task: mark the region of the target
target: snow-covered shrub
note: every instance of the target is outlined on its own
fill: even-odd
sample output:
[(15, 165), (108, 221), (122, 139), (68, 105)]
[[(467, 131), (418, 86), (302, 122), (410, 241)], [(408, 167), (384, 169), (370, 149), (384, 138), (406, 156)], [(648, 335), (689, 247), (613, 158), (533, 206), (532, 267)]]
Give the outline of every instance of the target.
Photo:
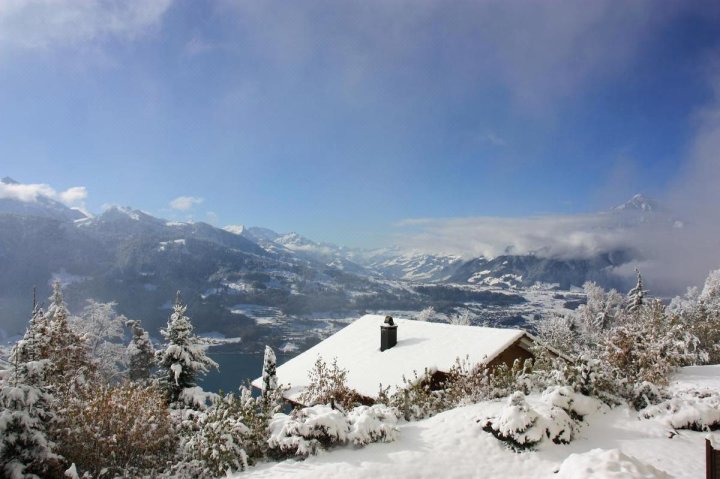
[(574, 420), (581, 421), (588, 415), (604, 408), (606, 406), (597, 399), (588, 396), (574, 391), (571, 387), (565, 386), (556, 386), (547, 389), (542, 395), (543, 401), (552, 407), (556, 407), (563, 410)]
[(643, 406), (642, 395), (648, 396), (648, 383), (658, 386), (666, 386), (670, 375), (677, 367), (697, 363), (704, 354), (698, 347), (698, 340), (674, 317), (666, 314), (666, 308), (660, 301), (654, 300), (644, 302), (634, 308), (632, 312), (621, 325), (613, 329), (603, 340), (600, 350), (600, 360), (608, 366), (610, 376), (614, 377), (619, 394), (634, 403)]
[(548, 439), (556, 443), (566, 444), (573, 440), (576, 424), (567, 412), (561, 408), (547, 403), (538, 411), (530, 407), (523, 393), (517, 391), (509, 397), (507, 404), (498, 416), (488, 417), (482, 417), (477, 420), (483, 430), (492, 434), (500, 440), (507, 443), (510, 448), (516, 451), (531, 449), (544, 439)]
[(90, 473), (95, 478), (102, 474), (129, 476), (153, 473), (163, 469), (174, 454), (176, 446), (176, 437), (163, 394), (155, 387), (129, 382), (111, 386), (97, 386), (89, 393), (65, 404), (62, 413), (64, 417), (57, 432), (59, 452), (70, 462), (75, 463), (79, 470)]
[(544, 433), (542, 427), (537, 427), (539, 416), (526, 402), (524, 394), (519, 391), (510, 396), (506, 406), (498, 417), (482, 417), (477, 420), (483, 430), (492, 434), (497, 438), (508, 443), (515, 450), (531, 448), (542, 440)]
[(421, 311), (418, 314), (415, 319), (418, 321), (422, 321), (424, 322), (428, 321), (436, 316), (436, 312), (433, 306), (428, 306), (430, 307), (425, 308)]
[(472, 314), (469, 309), (463, 308), (453, 315), (448, 318), (449, 324), (456, 325), (462, 325), (466, 326), (471, 324)]
[(301, 403), (311, 405), (336, 403), (344, 409), (348, 409), (360, 404), (368, 403), (369, 401), (358, 393), (347, 386), (347, 370), (338, 366), (336, 357), (329, 366), (325, 362), (322, 357), (318, 356), (314, 365), (308, 374), (308, 385), (298, 398)]
[(558, 314), (553, 314), (546, 318), (538, 324), (537, 329), (538, 335), (543, 343), (566, 354), (574, 354), (576, 345), (578, 344), (579, 332), (572, 315), (565, 316)]
[(359, 406), (348, 412), (347, 417), (350, 427), (350, 431), (348, 435), (348, 440), (355, 445), (365, 445), (374, 442), (393, 442), (397, 437), (398, 432), (397, 425), (399, 415), (399, 411), (395, 408), (386, 406), (382, 404), (376, 404), (372, 406)]
[[(538, 378), (532, 375), (534, 362), (530, 359), (523, 361), (516, 359), (510, 367), (506, 363), (502, 363), (492, 368), (491, 373), (492, 397), (506, 397), (517, 391), (521, 391), (525, 394), (530, 393), (536, 385)], [(544, 389), (544, 385), (539, 388)]]
[(445, 403), (455, 406), (462, 405), (471, 404), (494, 397), (494, 384), (490, 369), (482, 365), (472, 365), (467, 357), (464, 359), (457, 358), (455, 364), (451, 367), (445, 384), (444, 397)]
[(689, 288), (687, 294), (683, 297), (675, 297), (668, 308), (677, 315), (692, 335), (698, 338), (700, 348), (708, 354), (704, 362), (711, 364), (720, 364), (720, 270), (715, 270), (710, 272), (701, 291), (696, 288)]
[(270, 436), (268, 442), (272, 455), (276, 457), (295, 456), (306, 457), (316, 453), (319, 449), (345, 443), (348, 439), (350, 428), (349, 422), (343, 413), (326, 405), (318, 405), (295, 410), (289, 415), (279, 413), (274, 416), (270, 422)]
[(297, 456), (304, 457), (314, 454), (323, 449), (338, 445), (351, 444), (362, 446), (372, 442), (391, 442), (397, 438), (397, 424), (399, 413), (396, 409), (380, 404), (369, 406), (359, 406), (346, 413), (325, 405), (318, 405), (294, 410), (290, 415), (277, 413), (270, 422), (270, 432), (268, 443), (270, 456), (277, 458)]
[(398, 388), (390, 398), (381, 398), (381, 402), (386, 401), (401, 412), (405, 420), (418, 420), (435, 415), (452, 407), (444, 388), (447, 384), (434, 384), (435, 371), (426, 368), (420, 376), (415, 370), (411, 379), (403, 377), (403, 385)]
[(649, 406), (640, 412), (640, 416), (646, 419), (656, 418), (673, 429), (688, 429), (698, 431), (716, 430), (720, 428), (720, 395), (717, 391), (709, 390), (694, 390), (678, 392), (675, 396), (656, 405)]
[(660, 403), (667, 395), (665, 389), (647, 381), (640, 383), (625, 383), (625, 389), (624, 396), (633, 407), (635, 410), (640, 410), (649, 406)]
[(220, 399), (208, 410), (201, 427), (197, 433), (192, 435), (183, 445), (184, 458), (176, 467), (174, 472), (178, 474), (194, 475), (202, 477), (218, 477), (222, 475), (245, 470), (248, 465), (248, 456), (244, 448), (244, 440), (249, 436), (251, 431), (242, 421), (242, 417), (239, 413), (241, 406), (237, 403), (238, 399), (232, 395), (227, 395)]
[(171, 477), (212, 477), (225, 474), (228, 470), (233, 471), (242, 470), (267, 456), (269, 448), (268, 444), (270, 419), (282, 407), (282, 394), (286, 387), (279, 386), (265, 396), (253, 397), (250, 387), (240, 386), (238, 395), (228, 394), (214, 398), (212, 406), (204, 410), (186, 408), (173, 410), (180, 437), (180, 458), (170, 470)]
[(201, 410), (206, 409), (211, 403), (217, 399), (218, 395), (214, 393), (205, 391), (199, 386), (195, 386), (182, 389), (178, 397), (178, 402), (192, 409)]

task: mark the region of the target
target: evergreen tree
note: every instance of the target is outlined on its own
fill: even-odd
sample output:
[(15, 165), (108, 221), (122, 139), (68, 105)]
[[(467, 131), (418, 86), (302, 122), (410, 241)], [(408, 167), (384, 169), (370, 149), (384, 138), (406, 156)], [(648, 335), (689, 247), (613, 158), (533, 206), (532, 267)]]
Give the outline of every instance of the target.
[(35, 290), (33, 290), (33, 307), (28, 327), (22, 339), (17, 342), (13, 350), (13, 356), (18, 363), (26, 363), (30, 361), (36, 361), (42, 358), (47, 358), (49, 349), (48, 324), (48, 319), (42, 309), (37, 303), (35, 297)]
[(47, 359), (42, 360), (46, 330), (45, 316), (34, 301), (30, 324), (23, 338), (14, 347), (10, 357), (13, 367), (0, 387), (0, 471), (4, 477), (34, 477), (45, 475), (50, 462), (59, 458), (52, 451), (53, 443), (47, 439), (46, 426), (53, 416), (50, 410), (51, 398), (44, 386), (45, 370), (47, 366)]
[(49, 461), (58, 458), (52, 451), (53, 443), (47, 439), (46, 423), (53, 417), (49, 410), (49, 398), (44, 389), (24, 382), (23, 374), (16, 364), (16, 369), (0, 388), (0, 471), (3, 477), (21, 478), (43, 476)]
[(274, 391), (278, 390), (278, 383), (276, 371), (276, 357), (274, 351), (268, 345), (265, 349), (262, 373), (262, 393), (263, 401), (268, 402), (273, 395)]
[(41, 358), (48, 360), (47, 375), (46, 379), (54, 396), (58, 399), (78, 396), (83, 388), (96, 378), (96, 368), (91, 360), (87, 344), (81, 336), (71, 330), (68, 320), (69, 313), (64, 302), (60, 283), (55, 281), (49, 307), (45, 317), (47, 324), (47, 335), (46, 339), (47, 351)]
[(185, 315), (187, 307), (181, 301), (179, 290), (178, 292), (172, 313), (165, 329), (160, 331), (168, 343), (165, 349), (157, 353), (158, 366), (162, 369), (161, 382), (166, 392), (170, 404), (177, 403), (183, 390), (195, 387), (198, 376), (207, 372), (210, 367), (218, 368), (218, 364), (208, 357), (205, 352), (205, 348), (194, 333), (190, 318)]
[(647, 295), (648, 291), (643, 288), (642, 276), (641, 276), (640, 272), (636, 267), (635, 271), (637, 275), (637, 282), (635, 287), (628, 292), (627, 307), (627, 312), (635, 312), (644, 304), (646, 295)]
[(139, 321), (135, 320), (128, 320), (126, 324), (133, 334), (131, 341), (127, 348), (127, 353), (129, 366), (128, 375), (130, 380), (135, 381), (139, 381), (149, 379), (151, 370), (155, 364), (155, 353), (154, 348), (147, 332), (141, 326)]

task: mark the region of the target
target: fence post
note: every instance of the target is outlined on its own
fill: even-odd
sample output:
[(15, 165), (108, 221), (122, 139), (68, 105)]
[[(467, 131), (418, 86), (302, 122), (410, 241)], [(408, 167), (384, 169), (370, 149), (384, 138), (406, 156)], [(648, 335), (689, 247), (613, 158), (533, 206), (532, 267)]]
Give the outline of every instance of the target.
[(706, 458), (706, 479), (718, 479), (718, 469), (717, 458), (720, 453), (720, 451), (714, 449), (713, 445), (713, 441), (709, 437), (705, 439)]
[(712, 447), (709, 439), (707, 438), (705, 439), (706, 473), (706, 479), (712, 479)]

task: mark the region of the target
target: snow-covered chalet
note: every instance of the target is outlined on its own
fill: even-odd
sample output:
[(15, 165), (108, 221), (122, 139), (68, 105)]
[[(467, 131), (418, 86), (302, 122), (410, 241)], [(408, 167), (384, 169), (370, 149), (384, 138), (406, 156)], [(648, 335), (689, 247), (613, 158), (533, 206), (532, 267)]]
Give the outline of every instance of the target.
[[(347, 370), (347, 385), (371, 402), (378, 396), (380, 384), (390, 387), (390, 393), (403, 384), (403, 377), (412, 378), (415, 371), (420, 375), (426, 368), (441, 374), (450, 370), (458, 358), (469, 360), (471, 364), (485, 364), (491, 367), (504, 363), (511, 365), (517, 359), (524, 360), (533, 357), (532, 348), (535, 338), (523, 330), (454, 325), (403, 319), (391, 319), (378, 315), (365, 315), (313, 347), (277, 367), (278, 382), (292, 386), (285, 395), (287, 400), (299, 404), (298, 397), (308, 385), (308, 374), (319, 356), (328, 364), (337, 359), (338, 367)], [(262, 381), (260, 377), (251, 383), (257, 388), (261, 387)]]

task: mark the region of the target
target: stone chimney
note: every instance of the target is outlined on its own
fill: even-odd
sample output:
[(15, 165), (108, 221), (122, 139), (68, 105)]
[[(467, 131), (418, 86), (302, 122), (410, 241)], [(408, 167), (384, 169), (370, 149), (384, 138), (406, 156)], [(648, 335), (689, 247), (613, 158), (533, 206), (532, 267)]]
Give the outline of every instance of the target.
[(391, 348), (395, 346), (397, 342), (397, 330), (398, 326), (394, 322), (392, 316), (386, 316), (383, 324), (381, 324), (381, 343), (380, 350), (384, 351)]

